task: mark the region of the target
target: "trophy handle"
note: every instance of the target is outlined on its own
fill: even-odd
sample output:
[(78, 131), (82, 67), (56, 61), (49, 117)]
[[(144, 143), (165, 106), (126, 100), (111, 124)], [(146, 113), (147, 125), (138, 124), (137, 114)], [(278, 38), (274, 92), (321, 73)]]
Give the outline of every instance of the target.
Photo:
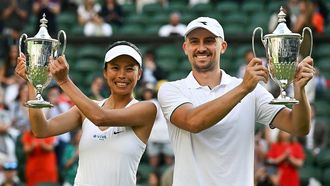
[(20, 36), (18, 48), (19, 50), (19, 55), (21, 55), (22, 51), (21, 49), (21, 45), (24, 37), (26, 39), (24, 39), (25, 41), (28, 37), (27, 34), (24, 33)]
[(58, 41), (60, 41), (60, 36), (63, 35), (63, 45), (61, 54), (57, 56), (63, 55), (66, 49), (66, 33), (62, 30), (61, 29), (58, 33)]
[(311, 29), (309, 27), (305, 27), (303, 30), (302, 35), (302, 37), (300, 41), (300, 44), (303, 42), (306, 29), (310, 34), (310, 39), (311, 43), (309, 56), (311, 56), (312, 52), (313, 44), (313, 38)]
[(265, 48), (266, 46), (266, 42), (264, 38), (263, 37), (263, 29), (260, 27), (258, 27), (254, 29), (252, 37), (252, 48), (254, 56), (255, 57), (257, 57), (255, 51), (254, 42), (255, 44), (255, 38), (254, 40), (255, 36), (255, 34), (259, 29), (261, 33), (261, 40)]

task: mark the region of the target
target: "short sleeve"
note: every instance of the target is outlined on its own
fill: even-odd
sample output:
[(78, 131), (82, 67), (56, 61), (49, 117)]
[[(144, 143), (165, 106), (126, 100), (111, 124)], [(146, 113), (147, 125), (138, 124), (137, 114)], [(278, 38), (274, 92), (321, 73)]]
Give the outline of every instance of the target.
[(256, 121), (265, 125), (270, 126), (271, 123), (279, 111), (283, 109), (286, 106), (282, 105), (275, 105), (269, 104), (272, 99), (274, 99), (274, 98), (265, 88), (258, 84), (255, 90), (256, 104), (257, 111), (256, 112)]
[(190, 103), (191, 101), (186, 97), (184, 95), (182, 91), (181, 89), (180, 91), (179, 85), (172, 83), (165, 83), (165, 84), (161, 86), (159, 91), (158, 92), (158, 100), (164, 115), (167, 120), (170, 121), (170, 118), (175, 109), (179, 107), (181, 105), (185, 103)]

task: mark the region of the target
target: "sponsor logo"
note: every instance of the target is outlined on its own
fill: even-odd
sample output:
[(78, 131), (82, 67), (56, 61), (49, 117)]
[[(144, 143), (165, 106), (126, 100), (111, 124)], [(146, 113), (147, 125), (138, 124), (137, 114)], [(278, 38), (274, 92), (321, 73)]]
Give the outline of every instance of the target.
[(95, 134), (93, 136), (94, 139), (101, 140), (102, 141), (107, 139), (107, 136), (102, 134), (101, 135)]
[(121, 133), (125, 131), (114, 131), (113, 134), (116, 134), (114, 135)]

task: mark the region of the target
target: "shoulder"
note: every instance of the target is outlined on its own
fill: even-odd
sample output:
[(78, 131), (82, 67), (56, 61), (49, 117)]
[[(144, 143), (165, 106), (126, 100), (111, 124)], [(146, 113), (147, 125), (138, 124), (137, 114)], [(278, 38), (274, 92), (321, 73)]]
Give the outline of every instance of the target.
[(134, 106), (139, 107), (139, 108), (144, 110), (145, 111), (151, 111), (155, 112), (157, 108), (157, 104), (156, 101), (152, 100), (148, 100), (144, 101), (141, 101), (134, 103)]
[(186, 87), (185, 85), (188, 83), (186, 79), (183, 79), (174, 81), (170, 82), (167, 82), (162, 85), (159, 90), (160, 91), (165, 91), (178, 89), (182, 89)]

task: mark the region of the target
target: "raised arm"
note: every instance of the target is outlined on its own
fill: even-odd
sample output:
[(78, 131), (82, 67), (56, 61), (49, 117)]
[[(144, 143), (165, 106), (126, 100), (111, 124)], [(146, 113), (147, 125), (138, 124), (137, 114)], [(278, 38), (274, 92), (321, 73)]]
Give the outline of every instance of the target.
[[(81, 126), (82, 120), (82, 116), (77, 108), (73, 107), (71, 110), (48, 120), (47, 121), (41, 109), (37, 109), (29, 108), (29, 115), (31, 126), (33, 132), (36, 137), (46, 137), (58, 135), (73, 130), (73, 129)], [(21, 56), (17, 58), (17, 65), (15, 71), (19, 75), (27, 81), (26, 70), (25, 57), (22, 53)], [(28, 83), (29, 95), (29, 99), (35, 99), (35, 91), (33, 86), (29, 81)]]
[(305, 90), (305, 86), (312, 78), (316, 70), (313, 67), (313, 59), (310, 57), (306, 57), (303, 61), (299, 63), (296, 75), (294, 82), (294, 98), (300, 102), (293, 106), (292, 110), (288, 109), (284, 109), (278, 113), (273, 122), (274, 127), (275, 127), (297, 136), (307, 135), (309, 131), (310, 127), (311, 115), (311, 110), (309, 102), (307, 98)]
[(156, 107), (152, 102), (144, 101), (138, 103), (131, 106), (127, 108), (119, 109), (107, 109), (103, 108), (98, 105), (92, 100), (82, 93), (78, 87), (72, 82), (68, 75), (69, 66), (64, 56), (61, 56), (55, 60), (52, 60), (50, 67), (51, 73), (62, 89), (71, 99), (76, 105), (82, 113), (96, 125), (99, 126), (142, 126), (147, 125), (152, 126), (157, 112)]
[[(196, 107), (189, 103), (187, 104), (183, 104), (175, 109), (172, 114), (170, 119), (172, 123), (178, 127), (193, 133), (197, 133), (202, 131), (214, 125), (225, 117), (243, 98), (255, 88), (259, 81), (268, 81), (268, 76), (267, 69), (263, 66), (260, 59), (255, 58), (249, 64), (247, 68), (243, 82), (241, 84), (222, 96)], [(163, 100), (161, 92), (158, 99)]]

